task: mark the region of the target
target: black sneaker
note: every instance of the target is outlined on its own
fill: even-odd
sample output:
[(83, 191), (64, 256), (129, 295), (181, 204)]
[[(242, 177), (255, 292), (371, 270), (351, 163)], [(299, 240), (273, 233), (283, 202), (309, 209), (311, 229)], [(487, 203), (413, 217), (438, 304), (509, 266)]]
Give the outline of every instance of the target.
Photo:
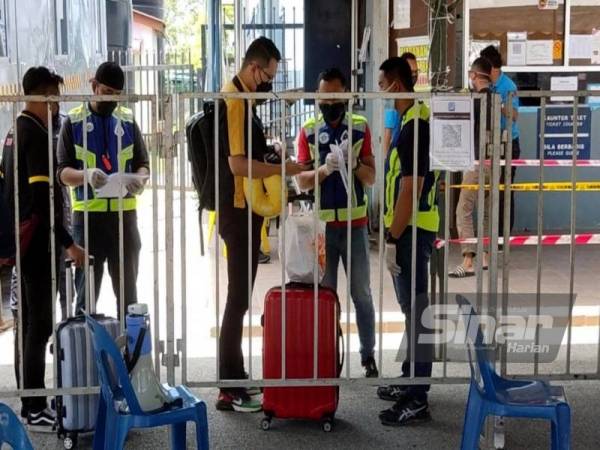
[(368, 378), (376, 378), (380, 375), (379, 374), (375, 361), (374, 357), (369, 357), (369, 358), (362, 362), (362, 366), (365, 370), (365, 377)]
[(247, 394), (246, 390), (242, 389), (237, 389), (234, 391), (220, 391), (218, 399), (215, 406), (217, 410), (224, 411), (231, 411), (251, 413), (256, 412), (260, 412), (262, 409), (262, 405), (260, 401), (256, 400)]
[(261, 264), (268, 264), (270, 261), (270, 255), (266, 254), (259, 250), (258, 263)]
[(431, 420), (427, 400), (421, 401), (411, 398), (406, 398), (397, 402), (390, 408), (380, 412), (379, 417), (382, 425), (389, 426), (401, 426), (410, 423), (416, 423)]
[(27, 418), (26, 425), (28, 430), (33, 432), (50, 433), (56, 433), (56, 417), (54, 412), (48, 408), (45, 409), (36, 413), (29, 413)]
[(406, 397), (406, 392), (407, 386), (403, 385), (389, 385), (387, 386), (382, 386), (378, 387), (377, 392), (378, 397), (383, 400), (396, 402)]

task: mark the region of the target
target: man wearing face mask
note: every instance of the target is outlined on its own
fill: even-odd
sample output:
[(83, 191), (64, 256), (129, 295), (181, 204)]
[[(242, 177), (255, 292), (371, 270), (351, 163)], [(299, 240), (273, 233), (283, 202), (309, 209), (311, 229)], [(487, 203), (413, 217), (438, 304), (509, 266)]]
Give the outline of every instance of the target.
[[(227, 380), (248, 378), (244, 368), (244, 357), (242, 349), (243, 319), (248, 310), (249, 287), (248, 278), (248, 251), (251, 256), (252, 287), (256, 277), (261, 239), (261, 228), (265, 218), (251, 212), (251, 234), (248, 229), (248, 208), (243, 187), (243, 179), (250, 176), (248, 164), (251, 164), (252, 179), (261, 179), (282, 173), (280, 164), (266, 162), (267, 146), (262, 124), (256, 112), (254, 102), (235, 98), (226, 98), (219, 110), (219, 127), (220, 148), (227, 156), (227, 164), (219, 164), (219, 234), (226, 244), (228, 253), (227, 264), (228, 285), (226, 302), (219, 339), (219, 378)], [(246, 51), (241, 69), (235, 77), (222, 88), (223, 93), (255, 92), (270, 92), (276, 75), (281, 55), (274, 43), (266, 37), (260, 37), (252, 42)], [(262, 409), (260, 400), (253, 397), (260, 390), (235, 387), (221, 388), (215, 408), (223, 411), (256, 412)], [(305, 168), (297, 163), (286, 162), (286, 173), (291, 176), (298, 174)], [(249, 154), (249, 142), (253, 144), (251, 158)]]
[[(422, 105), (412, 99), (397, 99), (394, 104), (401, 119), (399, 131), (394, 137), (385, 165), (385, 209), (384, 222), (388, 232), (386, 247), (386, 262), (392, 277), (397, 299), (405, 316), (404, 347), (406, 351), (401, 377), (410, 377), (413, 372), (415, 377), (431, 377), (433, 346), (420, 342), (420, 336), (429, 332), (423, 325), (422, 317), (428, 306), (428, 267), (439, 225), (439, 216), (437, 200), (439, 173), (429, 170), (429, 134), (428, 111), (424, 111)], [(396, 401), (392, 407), (381, 412), (379, 417), (383, 425), (396, 426), (429, 419), (428, 400), (429, 385), (400, 384), (378, 387), (377, 394), (382, 400)], [(395, 85), (398, 92), (406, 93), (414, 91), (412, 75), (409, 64), (403, 58), (396, 57), (387, 59), (380, 67), (379, 86), (383, 92)], [(414, 250), (416, 275), (414, 288), (415, 296), (414, 309), (412, 299), (412, 262)], [(415, 176), (417, 203), (413, 205)], [(418, 126), (418, 144), (415, 148), (415, 134)], [(413, 231), (416, 235), (416, 248), (412, 244)], [(416, 223), (413, 223), (413, 207), (416, 211)], [(417, 170), (414, 174), (415, 157)]]
[[(320, 116), (307, 120), (298, 137), (298, 162), (315, 161), (320, 185), (319, 209), (321, 220), (326, 221), (326, 269), (322, 284), (333, 289), (337, 289), (337, 276), (340, 257), (345, 269), (347, 265), (347, 221), (351, 219), (351, 295), (355, 308), (360, 341), (361, 362), (367, 377), (378, 377), (378, 372), (374, 357), (375, 336), (374, 309), (370, 286), (369, 247), (367, 221), (367, 199), (365, 187), (372, 186), (375, 180), (375, 162), (372, 152), (370, 131), (365, 117), (346, 112), (346, 102), (339, 100), (319, 100)], [(340, 93), (346, 91), (346, 79), (338, 69), (332, 68), (321, 73), (318, 82), (318, 93)], [(315, 171), (311, 170), (298, 176), (299, 187), (303, 190), (314, 189)], [(350, 177), (343, 179), (348, 167), (349, 159), (353, 172), (352, 197), (352, 209), (348, 211), (347, 187), (350, 183)], [(352, 125), (352, 148), (348, 135), (349, 121)]]
[[(143, 181), (141, 177), (129, 182), (126, 186), (127, 191), (122, 200), (123, 215), (124, 285), (124, 306), (137, 302), (137, 291), (136, 284), (141, 244), (137, 223), (136, 206), (136, 196), (142, 193), (149, 171), (148, 155), (140, 130), (134, 120), (132, 111), (111, 101), (102, 101), (81, 105), (70, 111), (63, 124), (58, 145), (58, 176), (63, 184), (72, 188), (73, 229), (74, 239), (81, 245), (85, 245), (84, 226), (84, 211), (88, 211), (89, 228), (88, 232), (89, 254), (95, 257), (94, 265), (96, 300), (99, 294), (106, 261), (117, 301), (117, 311), (120, 315), (119, 248), (119, 198), (98, 198), (96, 191), (105, 185), (109, 174), (119, 173), (120, 167), (123, 173), (133, 173), (145, 177)], [(92, 88), (95, 95), (120, 95), (124, 87), (125, 77), (121, 68), (115, 62), (105, 62), (99, 66), (92, 82)], [(75, 280), (77, 295), (77, 313), (85, 309), (85, 278), (83, 270), (77, 270)], [(87, 199), (84, 190), (84, 181), (87, 177), (88, 182)], [(84, 132), (87, 132), (87, 140), (84, 144)]]
[[(480, 57), (474, 61), (469, 72), (469, 88), (471, 92), (487, 94), (486, 133), (490, 130), (491, 100), (491, 75), (492, 67), (489, 61)], [(475, 231), (473, 223), (473, 212), (477, 201), (478, 190), (461, 189), (456, 212), (456, 219), (459, 238), (475, 238)], [(462, 278), (475, 276), (473, 260), (476, 254), (476, 244), (462, 244), (463, 262), (448, 274), (453, 278)], [(480, 139), (486, 139), (486, 135), (481, 138), (480, 127), (480, 118), (481, 102), (478, 98), (474, 100), (474, 129), (475, 159), (479, 160)], [(463, 173), (462, 184), (479, 184), (479, 170), (477, 169)], [(484, 209), (484, 230), (488, 230), (488, 208), (487, 205)], [(483, 253), (482, 266), (484, 270), (488, 267), (487, 251)], [(486, 191), (485, 199), (487, 204), (488, 192)]]
[[(399, 130), (400, 119), (392, 99), (385, 100), (384, 131), (383, 141), (384, 145), (383, 149), (386, 154), (390, 150), (390, 146), (393, 137)], [(400, 57), (408, 63), (411, 69), (411, 74), (414, 86), (418, 83), (419, 72), (417, 58), (412, 52), (404, 52)], [(395, 92), (395, 86), (391, 86), (389, 92)], [(428, 106), (423, 106), (427, 109), (423, 110), (427, 113), (429, 112)]]

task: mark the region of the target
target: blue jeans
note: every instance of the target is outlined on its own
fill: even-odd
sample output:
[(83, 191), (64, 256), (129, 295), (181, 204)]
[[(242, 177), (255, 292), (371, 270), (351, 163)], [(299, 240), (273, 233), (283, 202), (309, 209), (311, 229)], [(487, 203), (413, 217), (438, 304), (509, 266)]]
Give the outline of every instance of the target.
[[(416, 252), (415, 306), (415, 330), (412, 330), (411, 287), (412, 247), (412, 227), (408, 227), (397, 242), (397, 263), (401, 269), (401, 274), (392, 277), (397, 299), (406, 318), (405, 325), (405, 330), (402, 347), (406, 348), (406, 356), (402, 366), (402, 377), (411, 377), (411, 359), (414, 360), (414, 377), (430, 377), (432, 370), (433, 346), (429, 344), (415, 344), (415, 356), (411, 358), (411, 341), (413, 333), (417, 343), (421, 334), (429, 334), (429, 330), (423, 326), (421, 319), (424, 311), (428, 306), (429, 302), (428, 295), (428, 266), (431, 256), (435, 237), (435, 233), (417, 229)], [(430, 385), (409, 385), (407, 390), (408, 394), (422, 400), (426, 400)]]
[[(361, 358), (362, 362), (374, 355), (375, 339), (375, 315), (370, 286), (369, 246), (367, 225), (352, 228), (351, 235), (351, 280), (350, 291), (356, 312), (356, 319), (359, 333)], [(337, 290), (337, 278), (340, 256), (347, 275), (347, 227), (326, 226), (326, 268), (324, 277), (321, 285)]]

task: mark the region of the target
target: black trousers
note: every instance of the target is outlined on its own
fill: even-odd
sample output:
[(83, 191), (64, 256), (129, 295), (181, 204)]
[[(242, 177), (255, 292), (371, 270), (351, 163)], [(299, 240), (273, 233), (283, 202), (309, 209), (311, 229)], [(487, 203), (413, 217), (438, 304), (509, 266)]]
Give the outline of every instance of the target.
[[(248, 230), (248, 209), (226, 208), (220, 210), (219, 223), (219, 233), (227, 247), (228, 291), (219, 340), (219, 367), (221, 379), (244, 379), (245, 375), (242, 345), (243, 320), (248, 308), (248, 301), (250, 293), (248, 291), (248, 253), (250, 241)], [(260, 239), (260, 232), (264, 218), (252, 213), (251, 237), (251, 264), (252, 288), (256, 277)]]
[[(44, 388), (46, 348), (53, 329), (52, 316), (52, 304), (56, 298), (56, 292), (52, 292), (51, 261), (49, 234), (48, 230), (37, 230), (34, 235), (26, 254), (22, 259), (22, 299), (23, 347), (22, 351), (23, 363), (23, 389), (40, 389)], [(46, 397), (22, 397), (22, 415), (38, 412), (47, 407)], [(17, 349), (19, 339), (15, 339), (15, 361), (17, 374), (19, 365)], [(61, 269), (57, 258), (56, 263), (57, 271)], [(17, 382), (20, 386), (20, 381), (17, 375)]]
[[(107, 263), (114, 294), (117, 301), (117, 315), (120, 315), (120, 297), (119, 228), (119, 218), (117, 212), (103, 212), (101, 213), (89, 213), (89, 254), (95, 258), (94, 269), (95, 299), (97, 300), (99, 295), (104, 271), (104, 264)], [(139, 265), (139, 254), (141, 247), (141, 242), (137, 224), (137, 216), (135, 211), (128, 211), (123, 213), (124, 287), (124, 294), (125, 312), (128, 305), (137, 302), (137, 289), (136, 285)], [(75, 282), (77, 293), (77, 314), (86, 308), (84, 269), (76, 269)], [(77, 217), (73, 226), (73, 237), (77, 244), (83, 247), (85, 243), (84, 234), (83, 214), (76, 212), (82, 216)]]
[[(499, 237), (502, 237), (504, 233), (504, 194), (504, 190), (501, 190), (499, 194)], [(510, 223), (509, 236), (512, 231), (515, 219), (515, 214), (514, 191), (511, 191), (510, 196)], [(512, 159), (518, 159), (520, 156), (520, 145), (519, 138), (515, 138), (512, 143)], [(502, 167), (500, 183), (504, 185), (506, 178), (506, 172), (507, 174), (506, 166)], [(511, 183), (515, 182), (516, 167), (511, 167)]]

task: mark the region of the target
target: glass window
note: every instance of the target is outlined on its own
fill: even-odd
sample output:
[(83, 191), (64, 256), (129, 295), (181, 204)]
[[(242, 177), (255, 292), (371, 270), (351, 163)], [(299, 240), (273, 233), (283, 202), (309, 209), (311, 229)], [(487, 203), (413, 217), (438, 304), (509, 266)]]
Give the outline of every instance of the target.
[(68, 0), (55, 0), (55, 47), (57, 55), (68, 55), (68, 13), (67, 8)]
[(597, 0), (571, 0), (570, 23), (569, 50), (569, 65), (600, 65), (600, 2)]
[(564, 24), (564, 0), (559, 0), (548, 7), (540, 6), (539, 0), (472, 0), (470, 14), (470, 29), (472, 41), (489, 42), (499, 42), (501, 52), (505, 64), (511, 66), (563, 66)]

